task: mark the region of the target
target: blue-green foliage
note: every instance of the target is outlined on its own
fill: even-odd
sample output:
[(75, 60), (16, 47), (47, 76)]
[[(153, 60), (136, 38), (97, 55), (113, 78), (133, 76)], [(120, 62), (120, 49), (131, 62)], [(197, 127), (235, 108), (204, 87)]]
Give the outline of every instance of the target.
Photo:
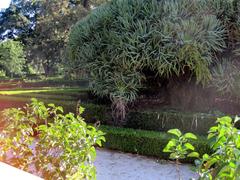
[(224, 38), (226, 34), (223, 23), (219, 20), (212, 2), (205, 0), (200, 1), (194, 0), (180, 0), (176, 1), (172, 0), (164, 0), (160, 1), (154, 0), (117, 0), (98, 8), (87, 17), (74, 26), (69, 37), (68, 52), (70, 59), (69, 64), (70, 68), (87, 68), (90, 72), (93, 83), (93, 90), (100, 95), (109, 95), (114, 98), (121, 98), (127, 101), (131, 101), (135, 99), (145, 77), (143, 70), (148, 69), (163, 77), (170, 77), (173, 75), (180, 75), (189, 69), (194, 77), (195, 75), (198, 81), (204, 83), (210, 79), (209, 65), (213, 62), (212, 55), (216, 52), (222, 51), (225, 46)]

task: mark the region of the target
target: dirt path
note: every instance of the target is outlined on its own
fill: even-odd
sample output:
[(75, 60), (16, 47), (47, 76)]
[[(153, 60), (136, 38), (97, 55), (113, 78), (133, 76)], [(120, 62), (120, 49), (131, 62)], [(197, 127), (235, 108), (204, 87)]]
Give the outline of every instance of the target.
[[(97, 180), (179, 180), (174, 164), (164, 161), (158, 161), (157, 159), (144, 157), (145, 156), (140, 156), (131, 154), (121, 153), (116, 151), (112, 151), (104, 149), (97, 149), (97, 158), (95, 164), (97, 168)], [(196, 178), (197, 180), (197, 175), (193, 173), (190, 169), (190, 165), (181, 165), (180, 167), (182, 178), (182, 180), (188, 180), (191, 178)]]

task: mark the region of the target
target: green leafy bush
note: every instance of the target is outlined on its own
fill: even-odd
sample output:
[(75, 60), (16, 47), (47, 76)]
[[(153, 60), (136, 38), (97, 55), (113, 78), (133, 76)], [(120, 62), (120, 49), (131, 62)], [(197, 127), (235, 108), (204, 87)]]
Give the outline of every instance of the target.
[(229, 117), (223, 117), (217, 119), (218, 125), (211, 127), (209, 131), (208, 138), (211, 142), (211, 147), (214, 153), (209, 155), (205, 153), (202, 158), (196, 161), (198, 168), (198, 172), (200, 175), (201, 179), (228, 179), (235, 180), (239, 179), (240, 175), (240, 131), (233, 126), (240, 120), (238, 116), (233, 120)]
[(68, 68), (75, 69), (87, 69), (91, 75), (92, 83), (92, 89), (97, 95), (110, 97), (113, 103), (113, 114), (117, 123), (121, 124), (125, 117), (127, 103), (133, 101), (137, 98), (138, 92), (144, 85), (147, 75), (145, 72), (152, 72), (157, 76), (164, 78), (186, 75), (188, 79), (195, 76), (198, 82), (206, 83), (210, 79), (211, 75), (209, 67), (212, 63), (215, 52), (221, 52), (225, 46), (225, 32), (223, 24), (218, 18), (218, 12), (211, 0), (205, 0), (201, 1), (193, 0), (164, 0), (160, 1), (156, 0), (116, 0), (108, 3), (98, 8), (89, 15), (74, 26), (69, 37), (68, 50), (69, 59)]
[[(52, 104), (45, 106), (43, 103), (33, 99), (31, 104), (26, 106), (24, 109), (9, 109), (4, 111), (2, 122), (3, 126), (0, 138), (0, 142), (1, 146), (0, 150), (0, 154), (3, 159), (15, 166), (25, 170), (34, 172), (46, 179), (96, 179), (96, 171), (93, 164), (96, 154), (94, 146), (96, 144), (101, 146), (102, 141), (104, 141), (103, 133), (93, 127), (86, 124), (80, 115), (83, 111), (83, 107), (79, 109), (79, 113), (76, 117), (73, 113), (63, 114), (63, 108)], [(45, 125), (38, 126), (38, 122), (45, 122)], [(30, 168), (34, 165), (34, 169)]]
[[(210, 128), (208, 136), (208, 139), (211, 145), (212, 153), (208, 154), (204, 154), (201, 159), (194, 160), (197, 166), (197, 171), (201, 179), (206, 180), (219, 179), (228, 180), (235, 180), (239, 179), (240, 175), (240, 130), (234, 127), (235, 125), (240, 119), (238, 116), (233, 121), (230, 117), (217, 118), (217, 125)], [(192, 138), (197, 139), (196, 135), (189, 133), (183, 134), (177, 129), (173, 129), (168, 132), (178, 137), (176, 138), (172, 138), (163, 150), (163, 152), (170, 152), (170, 158), (176, 160), (178, 166), (178, 160), (187, 156), (199, 157), (199, 154), (196, 152), (189, 153), (188, 151), (190, 150), (194, 151), (195, 149), (193, 145), (188, 143), (187, 140)]]
[(168, 133), (173, 134), (175, 137), (171, 139), (163, 150), (163, 152), (169, 152), (170, 154), (169, 158), (175, 160), (176, 160), (176, 167), (179, 177), (179, 179), (181, 179), (181, 175), (179, 167), (179, 161), (180, 159), (184, 159), (187, 157), (199, 157), (199, 153), (195, 152), (194, 153), (195, 147), (188, 141), (192, 139), (195, 140), (198, 138), (193, 134), (191, 133), (182, 134), (178, 129), (172, 129), (168, 131)]
[[(163, 132), (150, 131), (130, 129), (126, 128), (120, 128), (109, 126), (100, 126), (100, 128), (105, 134), (106, 141), (103, 145), (104, 147), (125, 152), (141, 154), (142, 155), (157, 157), (161, 159), (169, 159), (169, 153), (162, 152), (162, 151), (169, 141), (173, 136)], [(198, 140), (194, 141), (190, 140), (190, 143), (194, 146), (196, 151), (201, 155), (208, 153), (212, 153), (210, 148), (209, 143), (205, 137), (198, 136)], [(180, 161), (182, 162), (193, 162), (195, 158), (188, 157)]]
[(192, 139), (196, 140), (197, 138), (194, 134), (190, 133), (187, 133), (183, 134), (177, 129), (172, 129), (167, 132), (176, 136), (176, 137), (170, 140), (166, 146), (163, 150), (163, 152), (170, 152), (170, 159), (174, 159), (178, 161), (179, 159), (183, 159), (187, 157), (197, 157), (200, 155), (196, 152), (190, 152), (195, 150), (194, 146), (188, 141), (191, 139)]

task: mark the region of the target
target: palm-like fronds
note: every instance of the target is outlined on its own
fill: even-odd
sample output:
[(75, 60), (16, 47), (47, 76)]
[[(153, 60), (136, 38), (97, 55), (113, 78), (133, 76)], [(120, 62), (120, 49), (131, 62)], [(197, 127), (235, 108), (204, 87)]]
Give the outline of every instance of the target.
[(217, 89), (221, 94), (226, 95), (233, 95), (238, 89), (239, 91), (240, 86), (239, 82), (235, 81), (240, 78), (240, 73), (238, 69), (233, 63), (231, 60), (227, 59), (222, 59), (212, 70), (212, 79), (210, 85), (211, 86)]
[(138, 90), (142, 87), (142, 83), (144, 79), (143, 69), (148, 69), (163, 77), (170, 77), (174, 75), (178, 76), (185, 73), (186, 69), (190, 70), (191, 76), (195, 76), (198, 82), (206, 83), (211, 77), (209, 66), (212, 62), (212, 58), (214, 53), (221, 51), (225, 48), (226, 33), (224, 24), (219, 18), (219, 9), (217, 5), (221, 0), (139, 0), (115, 0), (98, 8), (87, 17), (74, 26), (69, 37), (68, 52), (70, 59), (70, 68), (87, 68), (90, 73), (93, 80), (93, 89), (96, 94), (109, 96), (117, 102), (116, 99), (120, 99), (126, 103), (136, 99)]

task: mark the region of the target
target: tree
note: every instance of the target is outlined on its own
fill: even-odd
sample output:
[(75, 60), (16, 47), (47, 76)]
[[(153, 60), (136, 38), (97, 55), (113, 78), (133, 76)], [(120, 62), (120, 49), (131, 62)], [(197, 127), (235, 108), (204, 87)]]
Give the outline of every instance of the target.
[[(0, 39), (3, 40), (7, 38), (9, 39), (13, 39), (17, 38), (24, 42), (25, 44), (24, 38), (31, 36), (31, 35), (34, 31), (37, 20), (37, 18), (43, 11), (47, 12), (43, 5), (47, 3), (53, 4), (52, 3), (51, 1), (41, 0), (12, 0), (10, 6), (6, 9), (2, 11), (0, 11)], [(79, 6), (85, 7), (83, 8), (90, 10), (90, 7), (95, 7), (107, 1), (108, 0), (91, 0), (93, 1), (87, 0), (68, 0), (64, 1), (69, 3), (69, 8)], [(49, 12), (50, 14), (53, 12)]]
[(38, 3), (34, 3), (34, 1), (22, 0), (12, 0), (10, 7), (5, 10), (0, 12), (0, 38), (1, 40), (8, 39), (17, 39), (23, 42), (24, 43), (26, 43), (25, 38), (30, 36), (33, 32), (36, 20), (36, 16), (40, 10), (39, 7)]
[(226, 37), (225, 24), (220, 17), (221, 6), (216, 6), (227, 1), (217, 0), (213, 1), (207, 0), (178, 0), (180, 1), (168, 0), (159, 1), (155, 0), (116, 0), (98, 8), (86, 18), (78, 22), (72, 30), (69, 38), (68, 49), (69, 60), (68, 67), (71, 69), (76, 69), (83, 68), (88, 69), (92, 79), (92, 89), (97, 95), (110, 97), (112, 101), (113, 113), (116, 123), (121, 124), (125, 117), (128, 103), (134, 101), (137, 97), (138, 93), (147, 81), (149, 74), (162, 79), (182, 78), (183, 80), (196, 79), (197, 83), (206, 84), (211, 78), (210, 66), (212, 66), (218, 53), (222, 52), (226, 46)]
[(64, 58), (63, 51), (64, 51), (65, 45), (70, 27), (78, 20), (85, 16), (87, 12), (81, 5), (71, 6), (69, 0), (55, 0), (51, 1), (45, 0), (47, 1), (40, 1), (41, 11), (37, 18), (36, 24), (35, 25), (34, 36), (29, 39), (29, 43), (28, 47), (31, 57), (37, 61), (37, 63), (41, 63), (44, 69), (46, 75), (54, 74), (57, 70), (57, 64), (61, 63)]
[(8, 40), (6, 41), (0, 42), (0, 69), (6, 72), (7, 76), (20, 75), (23, 73), (22, 70), (26, 60), (23, 48), (23, 46), (20, 42), (12, 40)]
[(70, 27), (83, 17), (87, 15), (88, 11), (93, 7), (97, 6), (106, 0), (81, 1), (83, 0), (80, 0), (18, 0), (13, 0), (9, 8), (0, 13), (0, 39), (4, 40), (7, 38), (20, 40), (26, 47), (28, 61), (43, 67), (46, 75), (54, 74), (57, 70), (57, 66), (65, 59), (63, 53), (65, 48), (65, 44), (67, 40)]

